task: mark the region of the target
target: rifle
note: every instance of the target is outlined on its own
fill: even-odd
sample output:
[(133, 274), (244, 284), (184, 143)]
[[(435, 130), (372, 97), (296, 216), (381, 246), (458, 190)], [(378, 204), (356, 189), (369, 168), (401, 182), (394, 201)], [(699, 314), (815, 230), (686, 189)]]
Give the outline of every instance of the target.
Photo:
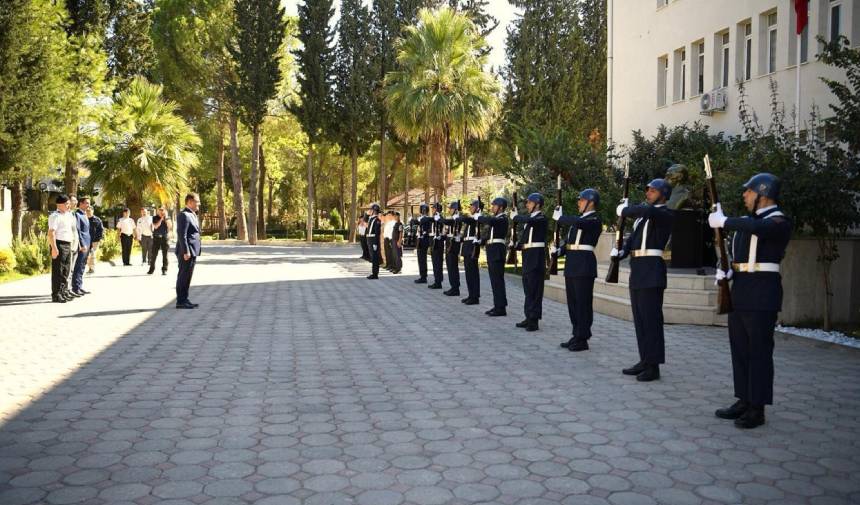
[[(516, 246), (518, 242), (516, 228), (516, 223), (512, 221), (510, 224), (511, 231), (510, 235), (511, 235), (506, 263), (514, 265), (516, 269), (517, 260)], [(513, 209), (517, 211), (518, 207), (517, 193), (514, 190), (512, 197)]]
[[(610, 258), (610, 263), (605, 282), (610, 283), (618, 283), (619, 274), (620, 260), (618, 256)], [(616, 244), (615, 248), (620, 252), (623, 247), (623, 236), (626, 218), (619, 215), (616, 225)], [(623, 185), (623, 195), (622, 200), (629, 198), (629, 162), (626, 161)]]
[[(478, 222), (476, 217), (475, 226), (476, 240), (474, 243), (472, 251), (472, 259), (478, 260), (480, 256), (481, 225)], [(478, 208), (478, 212), (480, 213), (482, 209), (481, 196), (480, 198), (480, 194), (477, 199), (479, 203)]]
[[(725, 314), (733, 311), (730, 290), (728, 279), (721, 279), (718, 283), (717, 314)], [(726, 272), (730, 269), (727, 253), (724, 235), (721, 228), (714, 228), (715, 242), (719, 255), (720, 269)], [(716, 186), (711, 167), (709, 156), (705, 154), (704, 161), (704, 165), (710, 198), (712, 203), (711, 208), (714, 212), (719, 201)]]
[[(548, 271), (550, 275), (558, 275), (558, 259), (561, 253), (560, 246), (561, 243), (560, 224), (556, 221), (554, 233), (554, 242), (555, 248), (559, 250), (552, 254), (550, 265)], [(561, 175), (559, 173), (557, 183), (556, 208), (562, 205)]]

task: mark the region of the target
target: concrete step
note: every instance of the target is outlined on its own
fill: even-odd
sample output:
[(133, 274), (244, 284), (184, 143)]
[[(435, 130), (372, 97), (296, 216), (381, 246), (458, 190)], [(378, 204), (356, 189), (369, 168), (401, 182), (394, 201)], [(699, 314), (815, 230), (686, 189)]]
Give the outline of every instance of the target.
[[(714, 279), (713, 276), (714, 270), (709, 268), (706, 275), (698, 275), (694, 273), (686, 271), (679, 272), (670, 270), (667, 276), (667, 289), (671, 289), (675, 288), (680, 289), (703, 290), (715, 291), (717, 290), (713, 283)], [(628, 261), (623, 261), (619, 270), (619, 284), (627, 285), (630, 271)], [(609, 263), (598, 263), (598, 280), (605, 279), (609, 267)]]
[[(664, 293), (664, 304), (671, 304), (712, 307), (716, 305), (718, 293), (716, 290), (703, 290), (674, 288), (670, 287)], [(629, 297), (629, 285), (625, 283), (609, 284), (599, 277), (595, 281), (595, 292), (610, 296), (625, 298)], [(550, 282), (555, 283), (564, 288), (565, 281), (563, 277), (559, 276), (551, 276)]]

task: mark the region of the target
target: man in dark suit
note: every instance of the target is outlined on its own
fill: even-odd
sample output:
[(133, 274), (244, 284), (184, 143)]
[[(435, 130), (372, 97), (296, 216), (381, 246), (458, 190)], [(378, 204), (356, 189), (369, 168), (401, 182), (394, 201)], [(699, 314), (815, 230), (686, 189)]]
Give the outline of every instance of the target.
[(665, 362), (664, 324), (662, 307), (664, 292), (667, 286), (667, 273), (666, 260), (670, 258), (667, 249), (674, 221), (674, 213), (665, 205), (673, 190), (665, 179), (654, 179), (647, 185), (645, 204), (629, 206), (626, 198), (616, 209), (617, 215), (635, 219), (632, 233), (624, 243), (620, 252), (613, 248), (611, 255), (622, 259), (631, 255), (629, 285), (631, 305), (640, 359), (638, 363), (621, 371), (626, 375), (635, 375), (638, 381), (645, 382), (660, 379), (659, 365)]
[(527, 197), (526, 206), (528, 214), (518, 214), (516, 209), (511, 210), (513, 226), (523, 222), (524, 226), (517, 249), (522, 250), (522, 280), (525, 297), (524, 305), (525, 319), (515, 325), (530, 332), (539, 330), (539, 321), (542, 317), (542, 305), (544, 290), (544, 277), (546, 269), (546, 250), (547, 220), (542, 211), (544, 199), (540, 193), (532, 193)]
[(369, 218), (365, 237), (366, 236), (370, 254), (372, 270), (371, 274), (366, 277), (369, 279), (378, 279), (378, 275), (380, 262), (380, 237), (382, 230), (379, 214), (381, 209), (379, 205), (375, 203), (370, 206)]
[(419, 278), (414, 281), (417, 284), (423, 284), (427, 283), (428, 270), (427, 259), (428, 250), (431, 245), (431, 229), (433, 225), (433, 219), (429, 215), (430, 206), (423, 202), (420, 206), (420, 218), (416, 220), (415, 225), (418, 228), (417, 233), (417, 241), (416, 246), (419, 271)]
[(717, 271), (717, 281), (724, 278), (733, 279), (731, 294), (733, 310), (728, 316), (728, 325), (736, 402), (729, 407), (717, 410), (714, 414), (719, 418), (733, 420), (738, 428), (750, 429), (765, 424), (765, 406), (773, 403), (774, 358), (774, 328), (782, 303), (783, 295), (780, 266), (791, 236), (792, 224), (779, 208), (780, 180), (772, 174), (760, 173), (752, 177), (744, 186), (743, 200), (751, 216), (735, 218), (725, 216), (720, 205), (709, 217), (709, 226), (734, 232), (731, 249), (732, 267), (728, 272)]
[(189, 301), (189, 289), (197, 257), (201, 254), (201, 241), (199, 224), (196, 212), (200, 203), (200, 197), (195, 193), (188, 193), (185, 198), (185, 208), (177, 215), (177, 235), (176, 252), (179, 268), (176, 285), (177, 300), (176, 309), (196, 309), (199, 305)]
[(71, 286), (73, 294), (80, 296), (91, 293), (88, 291), (84, 290), (82, 285), (84, 272), (87, 264), (88, 255), (91, 243), (90, 227), (88, 218), (86, 212), (90, 204), (88, 197), (81, 197), (78, 201), (78, 209), (74, 214), (78, 237), (78, 245), (79, 249), (74, 264)]
[(556, 208), (553, 217), (557, 222), (557, 226), (569, 226), (564, 247), (565, 259), (564, 273), (566, 290), (566, 298), (570, 320), (572, 324), (572, 337), (560, 346), (574, 352), (589, 350), (588, 342), (590, 338), (593, 319), (593, 291), (594, 281), (597, 275), (597, 266), (594, 252), (602, 230), (601, 218), (596, 212), (599, 201), (599, 193), (594, 189), (588, 188), (579, 193), (578, 204), (579, 216), (563, 214), (562, 206)]
[(431, 258), (434, 282), (427, 287), (430, 289), (441, 289), (444, 278), (443, 267), (446, 237), (444, 230), (446, 230), (442, 222), (442, 212), (443, 208), (441, 203), (435, 202), (433, 205), (434, 214), (432, 218), (433, 222), (431, 230), (432, 243), (431, 246)]
[(484, 313), (492, 317), (501, 316), (506, 316), (507, 301), (504, 274), (506, 255), (506, 239), (508, 232), (508, 217), (505, 213), (508, 203), (504, 198), (498, 197), (491, 201), (491, 216), (479, 215), (476, 220), (489, 228), (485, 247), (488, 270), (493, 297), (493, 308)]

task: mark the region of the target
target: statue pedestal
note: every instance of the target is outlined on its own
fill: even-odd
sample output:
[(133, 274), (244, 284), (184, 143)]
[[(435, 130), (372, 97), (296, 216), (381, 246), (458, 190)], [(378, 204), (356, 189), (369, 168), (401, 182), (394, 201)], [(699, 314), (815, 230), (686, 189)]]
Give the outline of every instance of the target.
[(714, 248), (708, 246), (712, 240), (711, 234), (706, 234), (705, 214), (701, 210), (682, 209), (676, 211), (671, 243), (672, 258), (669, 267), (674, 268), (700, 268), (706, 265), (713, 266), (713, 262), (707, 253)]

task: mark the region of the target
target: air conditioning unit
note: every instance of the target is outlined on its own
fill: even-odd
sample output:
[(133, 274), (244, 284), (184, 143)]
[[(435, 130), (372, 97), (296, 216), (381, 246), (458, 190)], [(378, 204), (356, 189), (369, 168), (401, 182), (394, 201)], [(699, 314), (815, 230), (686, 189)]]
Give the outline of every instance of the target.
[(700, 114), (705, 115), (711, 115), (715, 112), (724, 112), (727, 104), (727, 95), (726, 88), (722, 87), (702, 94), (700, 101)]

